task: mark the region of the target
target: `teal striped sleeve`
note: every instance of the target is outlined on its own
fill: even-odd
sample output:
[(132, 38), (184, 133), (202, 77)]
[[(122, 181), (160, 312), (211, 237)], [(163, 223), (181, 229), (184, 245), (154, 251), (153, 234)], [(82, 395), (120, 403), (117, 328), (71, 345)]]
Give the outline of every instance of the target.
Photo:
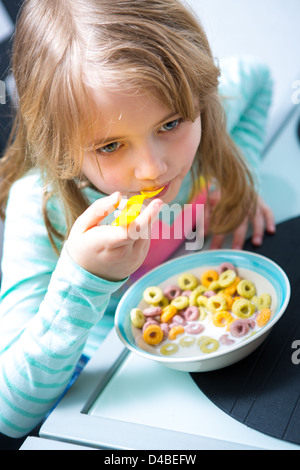
[(267, 65), (254, 58), (248, 56), (243, 57), (235, 57), (224, 59), (220, 61), (220, 66), (222, 73), (219, 88), (219, 93), (223, 99), (227, 122), (227, 129), (232, 138), (241, 150), (249, 165), (251, 171), (257, 182), (257, 188), (259, 191), (261, 185), (260, 176), (260, 164), (264, 147), (270, 106), (272, 102), (273, 83), (270, 71)]
[(0, 431), (12, 437), (18, 437), (27, 433), (36, 426), (60, 396), (68, 383), (85, 344), (90, 330), (100, 319), (109, 302), (110, 296), (123, 282), (113, 283), (99, 279), (75, 265), (64, 248), (50, 281), (47, 292), (36, 315), (26, 324), (22, 332), (9, 347), (4, 348), (0, 356)]
[(32, 177), (28, 176), (14, 185), (9, 198), (5, 227), (2, 268), (3, 272), (0, 309), (0, 433), (13, 437), (19, 437), (27, 434), (41, 421), (66, 388), (82, 352), (88, 341), (89, 334), (99, 323), (108, 305), (111, 295), (123, 286), (124, 281), (110, 282), (99, 278), (89, 273), (74, 263), (64, 246), (58, 259), (54, 253), (49, 243), (41, 215), (40, 206), (40, 187)]

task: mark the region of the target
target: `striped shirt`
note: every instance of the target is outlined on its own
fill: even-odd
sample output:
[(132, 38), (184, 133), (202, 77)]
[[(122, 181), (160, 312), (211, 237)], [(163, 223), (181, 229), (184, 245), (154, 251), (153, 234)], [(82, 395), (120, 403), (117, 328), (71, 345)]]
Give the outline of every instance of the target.
[[(117, 282), (110, 282), (92, 275), (73, 262), (63, 245), (59, 258), (54, 252), (49, 241), (43, 219), (41, 206), (43, 189), (39, 175), (35, 172), (30, 172), (12, 186), (7, 206), (3, 248), (0, 317), (0, 433), (13, 437), (25, 436), (39, 423), (58, 400), (74, 376), (78, 362), (82, 358), (86, 361), (99, 346), (113, 325), (113, 316), (118, 300), (128, 287), (130, 279)], [(271, 83), (268, 69), (252, 60), (233, 59), (222, 64), (223, 73), (220, 85), (220, 94), (231, 98), (225, 102), (228, 130), (247, 158), (254, 172), (257, 170), (263, 147), (267, 115), (271, 97)], [(64, 221), (58, 201), (50, 200), (49, 210), (51, 219), (58, 230), (64, 231)], [(188, 201), (191, 185), (190, 173), (185, 179), (175, 202), (182, 205)], [(85, 193), (91, 203), (103, 195), (90, 188), (85, 188)]]

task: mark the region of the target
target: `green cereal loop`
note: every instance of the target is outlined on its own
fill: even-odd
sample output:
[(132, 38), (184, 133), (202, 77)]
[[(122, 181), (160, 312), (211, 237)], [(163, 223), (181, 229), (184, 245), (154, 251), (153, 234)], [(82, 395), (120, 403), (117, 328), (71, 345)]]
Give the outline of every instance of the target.
[(179, 346), (175, 343), (168, 343), (164, 345), (163, 345), (160, 350), (161, 354), (167, 356), (171, 355), (175, 353), (179, 350)]
[(220, 295), (216, 295), (209, 298), (208, 297), (207, 305), (207, 309), (211, 311), (212, 313), (216, 313), (222, 310), (226, 310), (227, 308), (227, 304), (226, 299), (221, 297)]
[(237, 299), (233, 304), (232, 308), (232, 312), (239, 318), (244, 319), (251, 317), (255, 311), (255, 307), (249, 300), (245, 299)]
[(206, 354), (214, 352), (218, 350), (219, 346), (219, 342), (216, 340), (210, 337), (206, 337), (200, 344), (200, 350), (204, 353)]
[(200, 315), (198, 320), (201, 321), (202, 321), (206, 318), (207, 314), (205, 307), (200, 306), (199, 309)]
[(173, 305), (179, 310), (181, 310), (189, 306), (189, 298), (186, 296), (179, 296), (177, 297), (171, 301), (171, 305)]
[(163, 298), (163, 291), (159, 287), (154, 286), (146, 288), (143, 294), (143, 299), (148, 303), (152, 305), (158, 304)]
[(183, 347), (189, 347), (193, 346), (195, 342), (195, 338), (190, 336), (184, 336), (186, 337), (182, 337), (179, 341), (179, 344)]
[(209, 285), (208, 289), (209, 291), (213, 291), (218, 292), (221, 288), (221, 287), (218, 280), (214, 281), (212, 281)]
[(248, 299), (250, 299), (256, 294), (256, 290), (254, 284), (250, 281), (245, 279), (241, 281), (240, 281), (237, 286), (237, 292), (239, 295)]
[(183, 273), (185, 274), (180, 275), (177, 282), (178, 282), (178, 286), (183, 290), (192, 290), (196, 288), (198, 284), (198, 280), (193, 274), (187, 273)]
[(258, 307), (257, 305), (258, 310), (262, 310), (264, 308), (269, 308), (271, 307), (272, 299), (270, 295), (266, 293), (264, 293), (260, 295), (258, 299)]
[(189, 302), (190, 306), (197, 306), (197, 298), (209, 289), (202, 285), (198, 285), (195, 289), (193, 289), (191, 293), (189, 298)]
[(156, 304), (155, 305), (155, 306), (163, 308), (167, 306), (168, 304), (169, 306), (169, 301), (164, 295), (163, 298)]
[(206, 307), (207, 305), (208, 298), (203, 295), (199, 295), (201, 296), (198, 296), (196, 300), (197, 304), (197, 306), (202, 307)]
[(197, 345), (200, 346), (201, 346), (202, 342), (210, 338), (210, 337), (205, 335), (201, 335), (198, 339), (197, 341)]
[(236, 277), (236, 273), (232, 270), (228, 269), (229, 270), (224, 271), (219, 277), (218, 281), (221, 288), (225, 288), (229, 286), (229, 285), (233, 283)]
[(130, 313), (131, 321), (133, 325), (134, 326), (138, 328), (142, 328), (145, 322), (145, 316), (140, 308), (133, 308)]

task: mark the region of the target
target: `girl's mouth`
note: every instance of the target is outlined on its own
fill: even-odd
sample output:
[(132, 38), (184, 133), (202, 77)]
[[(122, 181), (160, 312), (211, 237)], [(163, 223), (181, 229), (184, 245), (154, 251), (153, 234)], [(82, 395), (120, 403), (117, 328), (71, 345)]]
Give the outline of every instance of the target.
[[(169, 184), (163, 185), (160, 187), (163, 188), (159, 193), (151, 198), (148, 199), (160, 198), (167, 192), (170, 186), (171, 182), (167, 183)], [(157, 191), (161, 188), (155, 188), (157, 189), (153, 189), (150, 191)]]

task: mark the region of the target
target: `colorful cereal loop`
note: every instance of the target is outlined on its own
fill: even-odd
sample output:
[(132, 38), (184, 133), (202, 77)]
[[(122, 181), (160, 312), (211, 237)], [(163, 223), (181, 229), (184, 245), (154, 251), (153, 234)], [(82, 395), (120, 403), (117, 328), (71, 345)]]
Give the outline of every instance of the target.
[(166, 323), (172, 319), (177, 312), (177, 308), (173, 305), (170, 304), (165, 307), (164, 308), (161, 315), (161, 321), (162, 323)]
[(162, 330), (159, 325), (152, 324), (145, 329), (143, 333), (143, 338), (146, 343), (150, 345), (156, 345), (160, 343), (163, 340), (164, 334)]
[(259, 310), (266, 308), (270, 308), (271, 306), (272, 299), (270, 295), (266, 293), (264, 293), (259, 296), (260, 297), (255, 296), (251, 299), (252, 301), (255, 305), (258, 311)]
[(226, 270), (220, 275), (218, 281), (221, 287), (224, 288), (225, 288), (231, 285), (234, 281), (236, 277), (236, 275), (235, 271), (231, 270)]
[(196, 288), (198, 284), (199, 283), (197, 278), (193, 274), (187, 273), (183, 273), (185, 274), (180, 275), (178, 279), (178, 283), (179, 287), (183, 290), (192, 290)]
[(221, 292), (219, 292), (218, 295), (219, 296), (225, 299), (226, 301), (227, 310), (231, 310), (233, 302), (234, 299), (228, 294), (227, 294), (223, 291)]
[(241, 296), (247, 298), (245, 299), (250, 299), (256, 294), (256, 290), (254, 284), (250, 281), (245, 279), (241, 281), (240, 281), (237, 287), (237, 293)]
[(217, 327), (222, 327), (226, 326), (232, 322), (233, 320), (233, 318), (231, 314), (227, 311), (220, 311), (212, 316), (212, 320), (213, 324)]
[(206, 354), (214, 352), (218, 350), (219, 346), (219, 342), (216, 340), (210, 337), (209, 337), (200, 342), (200, 350), (204, 353)]
[(189, 306), (189, 298), (185, 296), (181, 295), (171, 301), (171, 305), (173, 305), (179, 310), (181, 310)]
[(233, 302), (232, 310), (233, 314), (237, 316), (239, 318), (243, 319), (251, 317), (254, 313), (255, 311), (255, 307), (249, 300), (241, 298), (238, 299)]
[(190, 306), (197, 306), (197, 299), (199, 296), (204, 294), (207, 290), (206, 286), (200, 285), (193, 289), (189, 297), (189, 300)]
[(197, 302), (198, 307), (206, 307), (207, 305), (208, 297), (204, 296), (205, 295), (202, 295), (198, 296), (196, 300)]
[(177, 326), (175, 326), (170, 329), (168, 336), (170, 340), (175, 340), (179, 334), (180, 335), (183, 334), (185, 331), (184, 327), (179, 325)]
[(138, 328), (142, 328), (145, 323), (145, 316), (142, 311), (138, 308), (133, 308), (130, 313), (131, 323), (132, 321), (133, 326), (137, 327)]
[(185, 337), (180, 338), (179, 342), (180, 346), (185, 347), (190, 347), (194, 345), (195, 341), (196, 341), (194, 337), (189, 336), (185, 336)]
[(170, 343), (163, 345), (160, 350), (160, 353), (166, 356), (168, 356), (174, 354), (179, 350), (179, 346), (175, 343)]
[(153, 286), (151, 287), (146, 288), (143, 294), (143, 297), (146, 302), (153, 305), (158, 304), (163, 298), (164, 297), (162, 289), (158, 288), (160, 287)]
[(271, 317), (271, 310), (268, 308), (263, 308), (259, 313), (256, 319), (256, 322), (257, 324), (260, 328), (266, 325), (269, 321)]
[(227, 306), (227, 302), (226, 302), (225, 298), (224, 298), (217, 294), (217, 295), (210, 297), (207, 302), (207, 309), (208, 309), (213, 313), (217, 313), (217, 312), (222, 310), (226, 310)]
[(233, 283), (229, 286), (224, 289), (224, 292), (227, 294), (232, 296), (233, 295), (236, 293), (237, 286), (241, 280), (237, 275)]
[(175, 285), (169, 285), (171, 286), (167, 286), (163, 291), (164, 296), (170, 301), (181, 295), (181, 289), (179, 289), (179, 287)]
[(213, 270), (206, 270), (201, 276), (201, 282), (205, 287), (209, 287), (209, 286), (213, 281), (217, 281), (219, 277), (219, 275), (217, 271)]
[(249, 325), (248, 325), (247, 321), (240, 319), (239, 320), (235, 320), (231, 325), (230, 328), (230, 332), (233, 337), (240, 337), (244, 336), (248, 333), (249, 329)]

